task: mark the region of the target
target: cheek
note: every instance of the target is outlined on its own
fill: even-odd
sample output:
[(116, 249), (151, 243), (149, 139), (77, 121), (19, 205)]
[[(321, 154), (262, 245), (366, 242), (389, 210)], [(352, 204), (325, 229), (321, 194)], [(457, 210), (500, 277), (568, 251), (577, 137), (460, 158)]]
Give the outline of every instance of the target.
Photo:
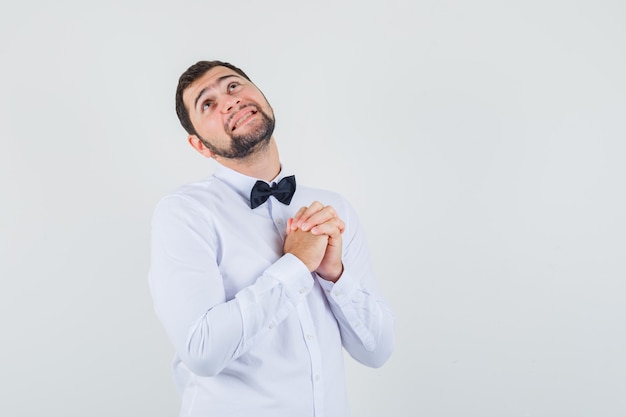
[(224, 122), (220, 119), (208, 118), (201, 122), (201, 131), (208, 137), (218, 137), (223, 135), (225, 131), (225, 127)]

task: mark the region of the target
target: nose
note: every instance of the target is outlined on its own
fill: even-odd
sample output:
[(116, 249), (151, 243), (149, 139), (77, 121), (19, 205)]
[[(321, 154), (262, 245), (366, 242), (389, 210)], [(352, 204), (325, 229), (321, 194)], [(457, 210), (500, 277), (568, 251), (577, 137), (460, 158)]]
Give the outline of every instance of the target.
[(223, 113), (227, 113), (229, 112), (241, 102), (241, 99), (237, 97), (232, 96), (228, 96), (223, 100), (222, 111)]

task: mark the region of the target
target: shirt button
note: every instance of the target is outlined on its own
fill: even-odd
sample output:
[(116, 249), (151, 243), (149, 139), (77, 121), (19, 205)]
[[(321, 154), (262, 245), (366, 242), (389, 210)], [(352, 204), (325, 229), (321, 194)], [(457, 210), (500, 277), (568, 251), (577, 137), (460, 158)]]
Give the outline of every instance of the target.
[(301, 294), (305, 294), (307, 290), (305, 289), (307, 288), (304, 288), (300, 289), (299, 293)]
[(274, 324), (271, 324), (268, 326), (270, 330), (274, 329), (275, 325), (274, 327)]
[(283, 224), (283, 220), (281, 218), (277, 218), (275, 221), (278, 225), (282, 225)]
[(313, 336), (311, 334), (307, 334), (306, 337), (308, 341), (309, 339), (309, 341), (313, 340)]
[(314, 376), (316, 382), (320, 380), (320, 376), (319, 374), (315, 374), (315, 378)]

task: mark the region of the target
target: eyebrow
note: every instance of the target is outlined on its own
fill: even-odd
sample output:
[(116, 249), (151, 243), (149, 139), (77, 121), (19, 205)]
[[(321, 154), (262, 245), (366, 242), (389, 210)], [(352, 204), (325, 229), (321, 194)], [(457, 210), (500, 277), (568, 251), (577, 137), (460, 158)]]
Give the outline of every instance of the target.
[(232, 77), (239, 78), (241, 78), (240, 77), (234, 74), (229, 74), (218, 78), (216, 81), (202, 89), (197, 96), (194, 103), (194, 108), (196, 108), (198, 103), (200, 99), (205, 93), (214, 88), (225, 80)]

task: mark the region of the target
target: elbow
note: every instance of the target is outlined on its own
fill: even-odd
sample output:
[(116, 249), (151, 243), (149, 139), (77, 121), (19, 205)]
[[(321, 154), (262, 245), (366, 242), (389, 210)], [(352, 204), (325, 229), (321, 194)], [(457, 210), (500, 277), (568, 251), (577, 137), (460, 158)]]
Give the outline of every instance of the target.
[(394, 349), (394, 339), (393, 322), (386, 325), (382, 326), (381, 330), (377, 337), (371, 337), (366, 339), (363, 344), (361, 349), (359, 349), (353, 357), (359, 362), (364, 365), (373, 368), (380, 368), (388, 361), (392, 354)]
[(191, 333), (183, 350), (179, 355), (190, 371), (199, 376), (204, 377), (212, 377), (218, 375), (225, 367), (228, 361), (223, 352), (216, 346), (212, 337), (212, 333), (204, 322), (203, 325), (199, 326)]
[(380, 368), (388, 361), (392, 354), (393, 350), (393, 340), (388, 343), (382, 344), (378, 346), (374, 351), (370, 352), (362, 357), (360, 361), (364, 365), (373, 368)]
[(378, 354), (374, 356), (368, 366), (372, 368), (379, 368), (383, 366), (389, 359), (391, 356), (393, 349), (391, 348), (382, 352), (378, 352)]
[(393, 339), (389, 339), (387, 340), (378, 340), (377, 343), (359, 345), (359, 347), (354, 346), (344, 345), (350, 356), (362, 365), (372, 368), (381, 368), (388, 360), (390, 358), (393, 351)]
[(394, 331), (395, 327), (395, 317), (390, 313), (389, 315), (385, 315), (382, 324), (380, 333), (378, 336), (375, 348), (370, 356), (369, 355), (370, 360), (367, 366), (374, 368), (380, 368), (388, 361), (392, 354), (394, 349), (395, 337)]
[(188, 368), (194, 374), (201, 377), (213, 377), (218, 375), (222, 371), (224, 367), (222, 364), (218, 364), (213, 361), (209, 357), (193, 355), (189, 355), (182, 360)]

